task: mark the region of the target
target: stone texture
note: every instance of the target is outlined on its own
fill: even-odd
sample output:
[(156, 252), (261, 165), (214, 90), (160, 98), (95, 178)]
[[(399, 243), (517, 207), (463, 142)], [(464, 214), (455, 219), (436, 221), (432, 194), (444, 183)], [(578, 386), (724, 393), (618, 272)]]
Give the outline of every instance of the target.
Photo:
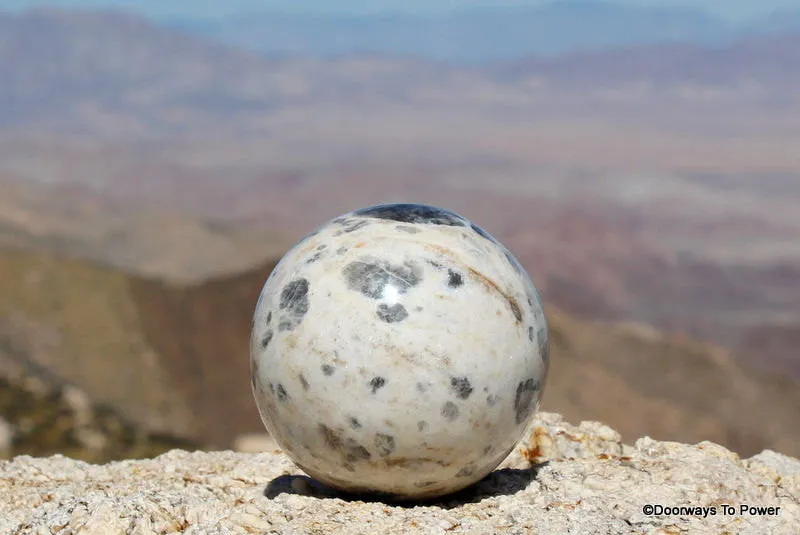
[(257, 301), (251, 343), (251, 373), (254, 396), (266, 429), (285, 453), (310, 476), (343, 490), (354, 492), (380, 492), (413, 499), (436, 497), (468, 487), (493, 471), (519, 442), (539, 405), (549, 370), (548, 329), (537, 289), (511, 252), (484, 230), (451, 211), (420, 204), (384, 204), (350, 212), (321, 226), (290, 249), (269, 276)]
[[(592, 421), (574, 427), (553, 414), (538, 414), (527, 437), (501, 467), (476, 485), (445, 499), (425, 503), (393, 504), (372, 498), (342, 495), (305, 477), (278, 449), (256, 454), (230, 452), (192, 453), (176, 450), (154, 459), (93, 465), (59, 456), (47, 458), (20, 457), (0, 463), (0, 534), (56, 533), (60, 535), (104, 533), (143, 535), (157, 533), (217, 534), (278, 533), (510, 533), (755, 533), (796, 534), (800, 521), (800, 461), (768, 450), (746, 460), (709, 441), (694, 445), (640, 439), (632, 446), (623, 446), (616, 431)], [(713, 508), (716, 514), (648, 516), (642, 510), (647, 505)], [(738, 514), (742, 505), (780, 508), (777, 514)], [(734, 506), (737, 514), (723, 515), (722, 505)]]

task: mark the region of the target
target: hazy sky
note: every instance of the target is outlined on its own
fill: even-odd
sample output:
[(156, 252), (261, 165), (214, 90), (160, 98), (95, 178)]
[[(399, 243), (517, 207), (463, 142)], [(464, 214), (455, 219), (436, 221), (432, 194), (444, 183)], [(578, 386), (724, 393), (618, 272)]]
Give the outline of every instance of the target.
[[(420, 13), (441, 11), (457, 8), (492, 6), (524, 6), (539, 5), (549, 0), (360, 0), (169, 0), (1, 0), (0, 7), (7, 9), (17, 9), (45, 4), (78, 7), (119, 7), (161, 18), (179, 16), (214, 17), (231, 14), (271, 9), (308, 12), (339, 12), (356, 13), (393, 11)], [(685, 6), (702, 8), (713, 14), (729, 20), (741, 20), (769, 13), (773, 9), (782, 7), (800, 9), (800, 0), (621, 0), (625, 3), (641, 5)]]

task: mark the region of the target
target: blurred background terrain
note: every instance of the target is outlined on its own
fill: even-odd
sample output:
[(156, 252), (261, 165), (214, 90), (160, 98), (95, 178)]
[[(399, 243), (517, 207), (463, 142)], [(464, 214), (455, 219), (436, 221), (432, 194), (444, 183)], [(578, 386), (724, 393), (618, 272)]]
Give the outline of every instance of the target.
[(152, 455), (170, 448), (229, 448), (244, 434), (263, 432), (249, 389), (248, 345), (251, 317), (262, 283), (290, 244), (329, 218), (372, 203), (407, 201), (438, 205), (462, 213), (505, 242), (531, 274), (547, 303), (554, 357), (543, 407), (575, 421), (597, 418), (621, 431), (627, 441), (646, 434), (662, 440), (717, 441), (746, 456), (769, 448), (800, 457), (800, 56), (800, 1), (746, 2), (567, 1), (545, 2), (229, 2), (83, 1), (43, 2), (12, 0), (0, 12), (0, 455), (62, 453), (95, 461)]

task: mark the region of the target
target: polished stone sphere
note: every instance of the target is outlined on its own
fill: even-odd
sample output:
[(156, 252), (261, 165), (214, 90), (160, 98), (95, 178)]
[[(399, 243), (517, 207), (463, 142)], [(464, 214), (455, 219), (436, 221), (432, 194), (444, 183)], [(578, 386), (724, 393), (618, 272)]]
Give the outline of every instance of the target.
[(537, 291), (522, 266), (502, 244), (479, 227), (455, 213), (435, 207), (413, 204), (386, 204), (357, 210), (328, 222), (296, 244), (279, 262), (264, 285), (255, 312), (251, 343), (252, 385), (257, 406), (268, 432), (296, 465), (318, 481), (345, 491), (382, 493), (401, 499), (436, 497), (462, 489), (492, 472), (519, 442), (540, 401), (549, 366), (547, 325)]

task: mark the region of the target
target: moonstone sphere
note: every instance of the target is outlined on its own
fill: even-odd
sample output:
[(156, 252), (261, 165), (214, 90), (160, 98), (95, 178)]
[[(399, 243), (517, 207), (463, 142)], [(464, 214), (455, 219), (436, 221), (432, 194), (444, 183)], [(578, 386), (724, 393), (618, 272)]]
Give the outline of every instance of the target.
[(384, 494), (396, 499), (430, 498), (457, 491), (483, 478), (499, 465), (520, 440), (539, 405), (548, 370), (548, 330), (539, 297), (528, 275), (511, 253), (487, 232), (455, 213), (435, 207), (413, 204), (387, 204), (357, 210), (328, 222), (298, 243), (282, 258), (265, 283), (256, 307), (251, 342), (252, 389), (262, 419), (271, 436), (296, 465), (316, 480), (343, 491)]

